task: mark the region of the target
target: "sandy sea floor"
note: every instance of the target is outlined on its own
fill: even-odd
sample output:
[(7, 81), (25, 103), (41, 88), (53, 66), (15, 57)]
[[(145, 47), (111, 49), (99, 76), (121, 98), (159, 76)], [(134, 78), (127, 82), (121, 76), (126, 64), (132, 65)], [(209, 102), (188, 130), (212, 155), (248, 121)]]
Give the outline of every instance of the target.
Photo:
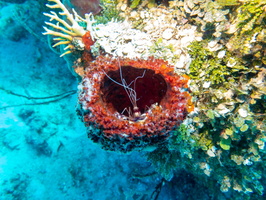
[[(37, 105), (52, 99), (33, 99), (35, 98), (52, 96), (76, 89), (78, 83), (67, 68), (66, 63), (55, 54), (44, 44), (31, 35), (27, 36), (16, 42), (1, 38), (0, 46), (2, 50), (0, 55), (1, 67), (0, 77), (1, 81), (1, 104), (0, 123), (1, 129), (0, 142), (1, 155), (0, 160), (1, 186), (0, 195), (1, 199), (109, 199), (116, 197), (115, 199), (125, 199), (125, 195), (141, 194), (145, 193), (150, 194), (156, 185), (157, 176), (152, 176), (141, 181), (133, 176), (150, 172), (149, 163), (147, 163), (140, 153), (123, 154), (105, 151), (87, 139), (85, 128), (76, 115), (75, 109), (77, 98), (75, 94), (54, 102)], [(26, 95), (29, 99), (15, 95)], [(23, 104), (38, 104), (36, 105), (21, 105)]]

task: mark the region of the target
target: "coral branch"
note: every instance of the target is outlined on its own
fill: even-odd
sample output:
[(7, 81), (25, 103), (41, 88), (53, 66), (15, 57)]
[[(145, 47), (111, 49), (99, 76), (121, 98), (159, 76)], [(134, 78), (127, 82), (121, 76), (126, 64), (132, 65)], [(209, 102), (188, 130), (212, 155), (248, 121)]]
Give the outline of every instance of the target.
[(42, 34), (47, 35), (52, 35), (56, 36), (61, 37), (61, 40), (63, 40), (63, 38), (68, 39), (66, 40), (72, 41), (73, 38), (71, 36), (61, 33), (62, 32), (53, 31), (45, 27), (42, 28), (44, 28), (46, 32)]
[[(75, 45), (70, 45), (74, 39), (76, 37), (81, 38), (86, 32), (86, 30), (77, 23), (80, 21), (86, 22), (84, 21), (86, 20), (81, 17), (73, 10), (74, 15), (69, 12), (66, 8), (60, 1), (61, 0), (47, 0), (53, 2), (56, 4), (52, 5), (46, 4), (46, 6), (52, 9), (56, 9), (58, 8), (62, 10), (62, 12), (59, 11), (59, 15), (55, 12), (51, 11), (50, 13), (42, 13), (46, 16), (50, 18), (49, 20), (50, 22), (45, 22), (45, 23), (50, 29), (46, 27), (44, 27), (45, 33), (44, 31), (43, 35), (50, 35), (55, 36), (57, 37), (53, 39), (55, 40), (60, 40), (56, 44), (51, 47), (55, 47), (59, 45), (63, 45), (68, 44), (68, 46), (63, 50), (70, 49), (70, 51), (64, 52), (61, 56), (65, 55), (72, 52), (75, 47)], [(63, 17), (65, 16), (67, 20), (62, 19), (58, 16), (60, 15)], [(52, 21), (56, 21), (55, 23), (51, 23), (51, 20)]]
[[(58, 13), (63, 16), (65, 15), (68, 20), (69, 20), (72, 25), (70, 25), (66, 22), (58, 17), (56, 13), (52, 12), (51, 13), (53, 14), (50, 21), (52, 21), (54, 19), (63, 24), (66, 28), (71, 30), (75, 33), (80, 36), (83, 36), (85, 33), (86, 32), (83, 27), (80, 26), (74, 18), (74, 17), (66, 8), (60, 1), (61, 0), (47, 0), (55, 3), (55, 5), (52, 5), (46, 4), (46, 6), (53, 9), (56, 8), (60, 8), (63, 12)], [(49, 17), (50, 14), (46, 14), (45, 12), (46, 17), (47, 16)], [(80, 15), (78, 18), (81, 19)], [(75, 11), (75, 15), (77, 15), (76, 13)]]
[(60, 26), (59, 26), (58, 22), (56, 25), (48, 22), (46, 22), (44, 23), (54, 28), (62, 31), (63, 32), (67, 33), (68, 35), (77, 36), (79, 36), (77, 34), (70, 31)]
[(63, 45), (71, 43), (68, 41), (60, 41), (58, 42), (54, 45), (52, 46), (55, 47), (59, 45)]

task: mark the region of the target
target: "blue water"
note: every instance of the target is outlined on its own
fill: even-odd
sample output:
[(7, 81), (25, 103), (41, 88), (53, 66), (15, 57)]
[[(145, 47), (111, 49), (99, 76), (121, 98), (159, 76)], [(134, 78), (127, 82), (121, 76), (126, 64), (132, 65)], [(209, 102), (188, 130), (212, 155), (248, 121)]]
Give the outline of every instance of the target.
[[(230, 199), (230, 193), (216, 193), (204, 185), (199, 177), (203, 178), (206, 184), (207, 176), (196, 177), (184, 169), (177, 170), (171, 180), (165, 180), (147, 159), (145, 151), (141, 152), (135, 151), (128, 153), (106, 151), (102, 149), (100, 145), (93, 143), (87, 136), (86, 129), (76, 113), (77, 99), (77, 80), (68, 68), (67, 62), (49, 48), (46, 36), (42, 35), (45, 18), (42, 14), (47, 9), (44, 5), (48, 1), (22, 0), (18, 1), (12, 0), (0, 1), (0, 200), (113, 200), (157, 200)], [(215, 192), (219, 191), (219, 183), (212, 188), (218, 188)], [(244, 196), (248, 199), (252, 199), (252, 196)]]
[[(99, 146), (88, 139), (83, 125), (76, 115), (77, 93), (77, 81), (68, 69), (66, 62), (56, 54), (48, 47), (45, 36), (41, 34), (44, 19), (40, 13), (41, 7), (36, 7), (36, 1), (27, 1), (24, 5), (0, 3), (0, 50), (0, 175), (0, 200), (25, 199), (29, 200), (42, 199), (96, 200), (113, 199), (149, 199), (156, 187), (160, 183), (162, 178), (158, 175), (140, 152), (126, 154), (105, 151)], [(14, 17), (13, 12), (19, 7), (21, 15)]]

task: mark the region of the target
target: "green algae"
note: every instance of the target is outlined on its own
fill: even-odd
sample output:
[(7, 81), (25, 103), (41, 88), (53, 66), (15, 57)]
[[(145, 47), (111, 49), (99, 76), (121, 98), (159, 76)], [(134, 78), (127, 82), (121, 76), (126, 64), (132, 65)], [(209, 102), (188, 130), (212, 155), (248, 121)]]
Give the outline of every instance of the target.
[(216, 0), (217, 3), (222, 6), (235, 6), (240, 4), (238, 0)]
[[(200, 17), (189, 16), (189, 22), (197, 24), (201, 30), (205, 31), (203, 40), (192, 42), (188, 49), (192, 60), (187, 73), (191, 79), (192, 96), (195, 100), (197, 111), (189, 115), (186, 121), (177, 128), (164, 146), (159, 148), (157, 153), (167, 153), (158, 157), (150, 156), (149, 160), (165, 175), (174, 173), (182, 167), (203, 180), (204, 184), (217, 193), (216, 188), (210, 185), (212, 181), (220, 183), (220, 192), (230, 192), (231, 197), (235, 199), (249, 199), (253, 198), (262, 199), (266, 177), (265, 172), (265, 143), (266, 139), (265, 114), (266, 103), (265, 84), (265, 71), (263, 67), (266, 59), (264, 50), (266, 38), (265, 25), (265, 1), (231, 1), (215, 1), (225, 9), (229, 9), (229, 16), (224, 12), (227, 18), (227, 22), (218, 22), (217, 19), (208, 18), (209, 22), (205, 23)], [(220, 35), (223, 39), (218, 41), (213, 34), (218, 23), (223, 26), (220, 30)], [(152, 51), (162, 50), (169, 47), (163, 47), (159, 38)], [(201, 10), (208, 12), (215, 13), (213, 9), (203, 7), (204, 3), (208, 6), (208, 1), (204, 1), (200, 6)], [(217, 40), (221, 48), (211, 49), (209, 43)], [(167, 174), (162, 169), (165, 161), (171, 160), (170, 168), (166, 168)], [(189, 14), (193, 13), (193, 8), (197, 9), (198, 0), (191, 8)], [(204, 175), (212, 178), (206, 180)], [(213, 8), (217, 5), (212, 2)], [(207, 25), (211, 25), (209, 31)], [(181, 164), (176, 166), (176, 162)], [(243, 109), (246, 113), (241, 112)], [(220, 54), (224, 51), (224, 55)]]
[(133, 8), (135, 8), (140, 4), (141, 0), (133, 0), (131, 3), (130, 7)]
[(147, 6), (147, 8), (152, 8), (156, 6), (157, 4), (155, 0), (131, 0), (128, 2), (130, 6), (130, 8), (135, 9), (140, 7)]
[(245, 125), (241, 126), (240, 131), (243, 132), (247, 131), (249, 127), (247, 124), (243, 124)]
[[(148, 159), (155, 167), (158, 172), (167, 180), (171, 179), (176, 171), (182, 167), (191, 173), (202, 178), (206, 186), (211, 187), (209, 182), (215, 181), (215, 187), (220, 183), (220, 190), (224, 192), (231, 191), (231, 195), (240, 199), (250, 199), (249, 194), (255, 193), (253, 197), (259, 198), (263, 194), (265, 179), (265, 175), (262, 171), (265, 167), (265, 144), (266, 140), (265, 125), (265, 102), (266, 96), (262, 86), (257, 84), (261, 79), (259, 74), (263, 72), (262, 67), (266, 59), (262, 51), (265, 46), (265, 14), (263, 10), (265, 5), (264, 1), (247, 1), (243, 3), (236, 1), (215, 1), (222, 6), (237, 6), (231, 8), (230, 16), (228, 20), (231, 24), (232, 30), (226, 32), (222, 29), (221, 33), (223, 45), (220, 50), (212, 50), (208, 49), (208, 43), (215, 39), (212, 33), (207, 32), (214, 32), (219, 19), (207, 19), (211, 22), (206, 23), (204, 31), (205, 36), (203, 41), (192, 43), (189, 47), (189, 51), (192, 61), (187, 73), (191, 79), (191, 85), (198, 88), (192, 90), (192, 95), (196, 100), (198, 111), (188, 116), (188, 120), (179, 126), (173, 133), (168, 142), (160, 146), (152, 152), (147, 153)], [(103, 12), (96, 19), (98, 23), (106, 23), (113, 18), (120, 19), (115, 7), (117, 2), (106, 2)], [(173, 46), (163, 46), (162, 37), (158, 39), (150, 49), (151, 53), (168, 50), (174, 52)], [(212, 8), (205, 6), (204, 11), (214, 14), (220, 11), (214, 2), (203, 1)], [(243, 107), (247, 110), (249, 117), (242, 117), (237, 111)], [(133, 0), (130, 7), (135, 9), (140, 6), (141, 0)], [(225, 51), (225, 57), (218, 56), (220, 51)], [(232, 95), (224, 96), (227, 91), (232, 91)], [(190, 20), (195, 22), (197, 18), (192, 16)], [(204, 180), (204, 175), (212, 178)], [(210, 83), (210, 85), (204, 86), (204, 83)], [(222, 20), (226, 20), (225, 15)]]
[(226, 139), (222, 138), (220, 142), (220, 145), (223, 150), (229, 150), (230, 148), (231, 143), (231, 139)]
[(174, 170), (176, 169), (178, 165), (179, 155), (178, 153), (174, 151), (170, 151), (166, 148), (163, 146), (162, 146), (153, 151), (154, 152), (149, 153), (147, 157), (148, 161), (152, 162), (155, 167), (156, 170), (167, 180), (171, 180), (174, 174)]
[[(199, 80), (210, 81), (214, 85), (216, 85), (227, 82), (234, 82), (237, 77), (231, 76), (235, 73), (243, 72), (246, 70), (250, 72), (250, 69), (245, 66), (245, 65), (241, 63), (240, 59), (238, 58), (228, 51), (227, 52), (224, 48), (225, 54), (224, 58), (219, 58), (217, 52), (213, 52), (206, 48), (208, 40), (199, 42), (197, 41), (192, 43), (189, 47), (189, 53), (193, 59), (189, 68), (190, 70), (189, 75), (192, 79)], [(230, 67), (230, 63), (233, 63), (233, 66)]]
[(101, 5), (102, 9), (101, 13), (95, 16), (95, 17), (97, 24), (105, 24), (111, 21), (112, 20), (122, 21), (123, 19), (119, 14), (120, 12), (118, 11), (116, 7), (118, 3), (118, 1), (116, 0), (101, 0)]
[[(208, 45), (214, 38), (212, 34), (205, 37), (202, 41), (193, 42), (189, 47), (189, 51), (192, 61), (187, 73), (191, 79), (191, 85), (197, 87), (192, 93), (193, 97), (197, 100), (197, 107), (199, 111), (188, 116), (188, 120), (179, 126), (165, 144), (161, 145), (155, 150), (147, 154), (148, 160), (154, 165), (156, 169), (166, 180), (170, 180), (179, 169), (183, 168), (202, 179), (205, 185), (215, 191), (216, 183), (220, 183), (220, 191), (225, 192), (231, 191), (233, 197), (249, 199), (251, 192), (258, 200), (263, 195), (265, 176), (262, 171), (265, 161), (265, 144), (266, 140), (264, 120), (265, 106), (265, 95), (262, 91), (263, 87), (254, 83), (250, 84), (252, 79), (257, 80), (266, 56), (260, 52), (265, 43), (265, 31), (263, 27), (265, 20), (264, 14), (257, 9), (264, 6), (263, 2), (256, 1), (241, 3), (234, 1), (223, 3), (223, 1), (215, 1), (221, 6), (231, 6), (231, 11), (236, 10), (240, 12), (231, 12), (230, 24), (237, 27), (234, 33), (223, 31), (220, 35), (224, 37), (222, 48), (217, 50), (209, 50)], [(172, 45), (165, 46), (160, 37), (150, 49), (151, 53), (166, 50), (174, 51)], [(242, 106), (246, 109), (249, 116), (244, 118), (237, 112)], [(136, 9), (140, 6), (141, 0), (131, 1), (130, 7)], [(105, 19), (96, 19), (105, 23), (109, 20), (108, 15), (118, 16), (117, 13), (110, 14), (111, 12), (103, 15)], [(215, 32), (216, 19), (208, 24), (214, 27), (210, 30)], [(224, 56), (217, 56), (222, 51), (226, 51)], [(232, 95), (224, 96), (230, 89)], [(205, 82), (210, 82), (209, 86), (203, 86)], [(211, 182), (215, 182), (215, 187), (211, 187)], [(215, 13), (215, 10), (207, 10), (211, 13)], [(212, 177), (204, 180), (205, 176)], [(208, 32), (207, 25), (205, 31)], [(196, 20), (192, 17), (191, 21)]]

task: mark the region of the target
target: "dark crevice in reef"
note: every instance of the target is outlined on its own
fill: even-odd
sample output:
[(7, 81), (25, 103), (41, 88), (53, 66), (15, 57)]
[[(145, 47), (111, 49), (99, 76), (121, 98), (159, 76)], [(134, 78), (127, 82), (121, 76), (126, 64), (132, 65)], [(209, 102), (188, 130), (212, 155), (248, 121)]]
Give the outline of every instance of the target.
[(154, 70), (148, 69), (142, 69), (136, 68), (129, 66), (122, 66), (120, 70), (112, 71), (108, 72), (104, 80), (101, 88), (103, 100), (108, 104), (109, 104), (117, 111), (121, 114), (128, 116), (130, 112), (134, 110), (133, 105), (131, 101), (135, 99), (138, 108), (141, 114), (148, 110), (154, 103), (160, 104), (161, 101), (165, 96), (167, 89), (167, 85), (164, 79), (160, 74), (156, 74)]

